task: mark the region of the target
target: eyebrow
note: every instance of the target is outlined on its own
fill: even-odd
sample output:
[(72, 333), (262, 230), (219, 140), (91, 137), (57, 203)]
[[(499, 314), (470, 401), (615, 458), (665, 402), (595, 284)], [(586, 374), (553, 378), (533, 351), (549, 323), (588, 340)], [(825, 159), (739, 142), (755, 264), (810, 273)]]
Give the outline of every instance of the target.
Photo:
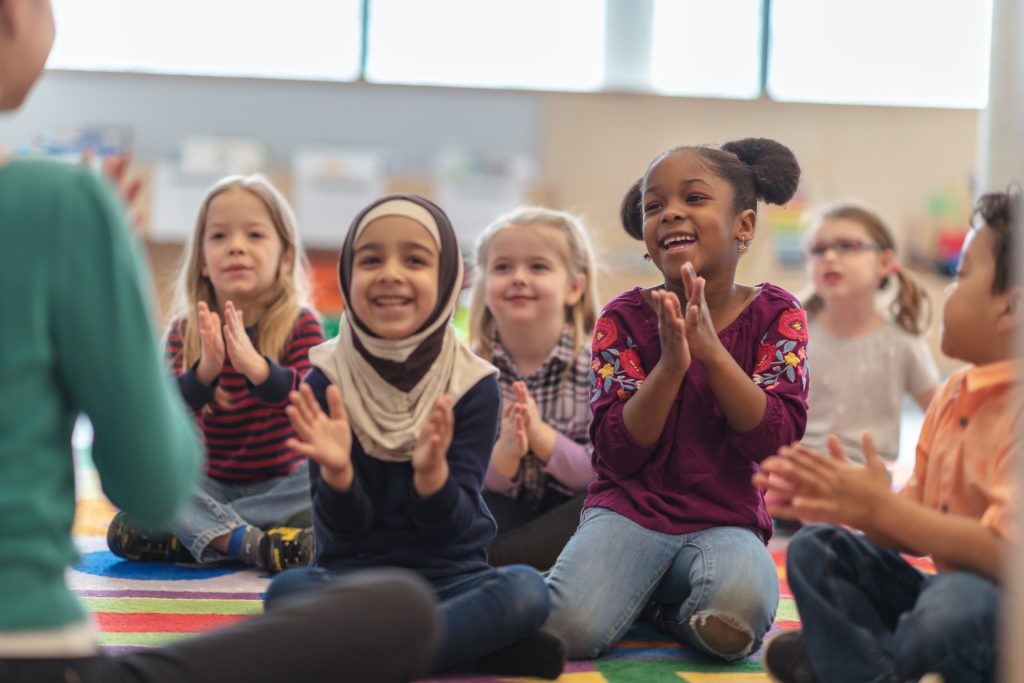
[[(436, 252), (423, 243), (410, 241), (408, 241), (399, 243), (399, 248), (407, 250), (413, 250), (425, 252), (431, 255), (435, 254)], [(354, 253), (358, 254), (359, 253), (368, 250), (377, 250), (382, 248), (380, 243), (368, 243), (354, 249)]]
[[(705, 185), (709, 188), (713, 189), (713, 187), (706, 181), (700, 178), (693, 178), (682, 181), (679, 183), (680, 187), (684, 187), (695, 184), (700, 184)], [(659, 191), (659, 186), (649, 186), (645, 192), (645, 195), (651, 192)]]

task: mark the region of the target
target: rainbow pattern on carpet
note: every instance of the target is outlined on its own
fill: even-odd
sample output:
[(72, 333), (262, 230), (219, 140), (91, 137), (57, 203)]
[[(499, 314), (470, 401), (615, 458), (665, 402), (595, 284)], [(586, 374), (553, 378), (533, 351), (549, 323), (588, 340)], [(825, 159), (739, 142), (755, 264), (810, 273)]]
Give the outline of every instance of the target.
[[(233, 563), (200, 568), (161, 563), (134, 563), (121, 560), (106, 550), (106, 527), (116, 511), (101, 494), (95, 472), (87, 458), (79, 455), (77, 471), (79, 499), (73, 535), (82, 557), (68, 572), (67, 581), (94, 616), (102, 647), (108, 652), (117, 653), (152, 647), (228, 625), (261, 613), (263, 594), (271, 576)], [(767, 683), (758, 653), (737, 663), (727, 664), (706, 657), (674, 641), (652, 626), (637, 624), (613, 650), (600, 660), (569, 662), (559, 683)], [(782, 595), (772, 632), (797, 627), (800, 621), (786, 580), (784, 543), (773, 543), (770, 547), (778, 569)], [(459, 681), (463, 683), (495, 683), (499, 681), (531, 681), (540, 679), (464, 676), (437, 677), (429, 681)], [(922, 568), (930, 567), (929, 563), (919, 563)]]

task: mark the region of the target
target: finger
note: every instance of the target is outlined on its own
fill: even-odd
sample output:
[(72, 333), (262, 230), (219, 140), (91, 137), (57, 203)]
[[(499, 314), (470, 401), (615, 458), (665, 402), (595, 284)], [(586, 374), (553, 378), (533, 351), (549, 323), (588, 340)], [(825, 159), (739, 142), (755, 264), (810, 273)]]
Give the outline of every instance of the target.
[(307, 385), (303, 385), (299, 391), (290, 392), (289, 396), (291, 404), (301, 417), (302, 420), (311, 427), (316, 417), (316, 413), (309, 404), (309, 397), (306, 392), (301, 389)]
[(862, 443), (866, 466), (873, 471), (880, 471), (887, 472), (885, 464), (880, 457), (874, 444), (873, 438), (869, 432), (865, 431), (862, 435)]
[(692, 300), (692, 291), (694, 279), (694, 271), (691, 263), (687, 262), (682, 265), (680, 269), (681, 278), (684, 286), (684, 293), (688, 302)]
[(332, 384), (327, 387), (326, 394), (329, 410), (330, 417), (335, 420), (343, 421), (347, 423), (347, 412), (345, 408), (341, 391), (337, 385)]
[(528, 395), (525, 383), (521, 381), (516, 381), (513, 386), (517, 402), (524, 404), (528, 402)]
[(814, 521), (832, 523), (840, 523), (838, 504), (831, 500), (801, 496), (797, 496), (791, 502), (792, 507), (799, 517), (810, 521)]
[(829, 434), (827, 438), (827, 445), (831, 458), (835, 461), (845, 463), (848, 461), (838, 436), (834, 434)]
[(310, 440), (310, 436), (311, 428), (303, 416), (300, 410), (293, 404), (285, 407), (285, 413), (296, 433), (302, 440), (306, 441)]
[(323, 457), (319, 454), (319, 450), (307, 443), (292, 438), (286, 441), (286, 445), (292, 450), (318, 463), (322, 463)]

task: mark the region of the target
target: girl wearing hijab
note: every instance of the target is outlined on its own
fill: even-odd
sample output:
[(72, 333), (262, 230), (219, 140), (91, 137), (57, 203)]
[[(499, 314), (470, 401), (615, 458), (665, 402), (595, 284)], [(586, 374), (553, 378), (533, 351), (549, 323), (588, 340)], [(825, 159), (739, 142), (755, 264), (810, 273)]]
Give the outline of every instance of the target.
[(273, 580), (265, 599), (269, 611), (285, 596), (325, 585), (337, 576), (366, 567), (403, 567), (416, 571), (432, 584), (439, 600), (444, 636), (434, 671), (471, 670), (494, 674), (558, 678), (564, 665), (565, 647), (560, 639), (537, 630), (547, 617), (550, 597), (538, 571), (518, 564), (497, 569), (489, 566), (485, 550), (497, 528), (480, 492), (497, 431), (500, 397), (495, 368), (479, 358), (457, 339), (451, 320), (463, 280), (462, 261), (453, 227), (442, 209), (415, 195), (391, 195), (375, 201), (355, 218), (344, 241), (339, 261), (339, 278), (345, 313), (336, 337), (310, 351), (311, 370), (287, 411), (299, 438), (288, 445), (309, 458), (316, 552), (314, 566), (286, 571)]

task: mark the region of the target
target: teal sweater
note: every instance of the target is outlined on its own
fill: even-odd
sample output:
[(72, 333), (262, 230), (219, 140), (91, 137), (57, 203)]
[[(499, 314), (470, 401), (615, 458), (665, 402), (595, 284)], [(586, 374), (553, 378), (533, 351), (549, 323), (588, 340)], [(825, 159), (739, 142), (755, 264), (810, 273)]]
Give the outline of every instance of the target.
[(150, 524), (166, 523), (188, 495), (202, 453), (195, 429), (163, 366), (148, 309), (150, 301), (145, 269), (114, 195), (94, 173), (84, 168), (34, 161), (14, 161), (0, 167), (0, 459), (0, 632), (60, 628), (86, 619), (84, 610), (64, 584), (65, 567), (77, 557), (69, 534), (76, 506), (70, 436), (77, 414), (86, 413), (96, 432), (92, 454), (106, 494), (114, 504)]

